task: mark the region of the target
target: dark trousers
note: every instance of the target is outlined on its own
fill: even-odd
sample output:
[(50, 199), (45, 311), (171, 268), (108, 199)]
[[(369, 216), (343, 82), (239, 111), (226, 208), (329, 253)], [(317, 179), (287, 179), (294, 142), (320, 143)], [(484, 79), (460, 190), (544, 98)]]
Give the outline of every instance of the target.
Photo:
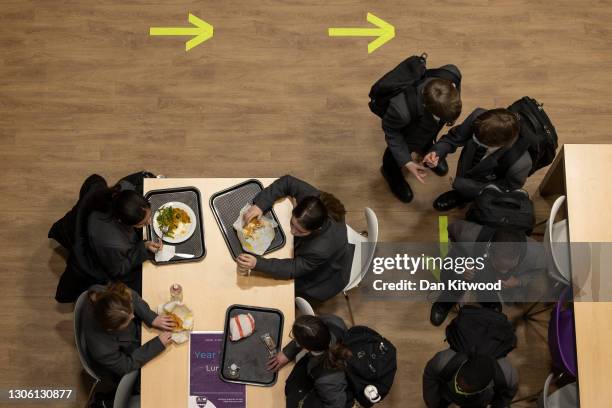
[(400, 183), (405, 181), (403, 176), (401, 167), (399, 167), (392, 154), (389, 148), (386, 149), (383, 156), (383, 168), (386, 175), (391, 179), (393, 183)]

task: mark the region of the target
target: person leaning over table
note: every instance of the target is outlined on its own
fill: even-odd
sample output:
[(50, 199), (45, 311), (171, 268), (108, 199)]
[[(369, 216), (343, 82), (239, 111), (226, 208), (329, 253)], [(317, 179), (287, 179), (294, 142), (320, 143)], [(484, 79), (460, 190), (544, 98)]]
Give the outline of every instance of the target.
[[(138, 370), (148, 362), (161, 353), (172, 343), (171, 337), (175, 322), (168, 316), (158, 316), (138, 294), (119, 281), (106, 286), (98, 285), (92, 286), (88, 292), (88, 297), (84, 305), (81, 319), (82, 331), (88, 353), (94, 363), (94, 372), (111, 381), (115, 384), (119, 382), (122, 376), (134, 370)], [(158, 336), (141, 345), (141, 321), (149, 327), (153, 327), (163, 331)]]
[(142, 262), (152, 258), (161, 247), (161, 242), (146, 241), (142, 239), (141, 228), (150, 223), (152, 213), (149, 202), (140, 194), (135, 191), (130, 183), (123, 181), (110, 190), (111, 200), (110, 208), (94, 211), (89, 215), (87, 227), (88, 243), (93, 263), (92, 273), (97, 282), (102, 283), (116, 281), (122, 281), (140, 294), (142, 285)]
[(328, 300), (342, 291), (349, 281), (354, 250), (354, 246), (347, 241), (347, 228), (344, 222), (345, 207), (332, 195), (318, 190), (309, 184), (289, 175), (285, 175), (260, 192), (255, 198), (252, 205), (244, 215), (245, 223), (271, 209), (275, 201), (286, 196), (291, 197), (294, 204), (290, 223), (294, 241), (294, 257), (287, 259), (266, 258), (244, 253), (237, 258), (238, 266), (245, 269), (253, 269), (281, 279), (295, 279), (296, 295), (320, 301)]

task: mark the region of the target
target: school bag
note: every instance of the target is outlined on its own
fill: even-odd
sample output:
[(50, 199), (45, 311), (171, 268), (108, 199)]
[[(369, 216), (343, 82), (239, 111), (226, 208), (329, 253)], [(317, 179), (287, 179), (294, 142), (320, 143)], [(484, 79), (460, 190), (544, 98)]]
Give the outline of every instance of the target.
[(472, 203), (466, 213), (466, 220), (474, 222), (486, 226), (494, 228), (512, 228), (524, 232), (529, 236), (535, 225), (535, 216), (533, 203), (526, 191), (522, 190), (504, 191), (494, 185), (489, 185), (482, 189), (482, 190)]
[(397, 368), (397, 362), (396, 349), (394, 345), (374, 330), (364, 326), (354, 326), (348, 330), (343, 339), (343, 344), (351, 350), (353, 356), (348, 360), (347, 373), (348, 381), (354, 397), (362, 407), (368, 408), (374, 405), (364, 394), (364, 389), (371, 384), (376, 387), (380, 400), (384, 399), (391, 389)]
[(542, 168), (550, 164), (554, 159), (558, 145), (558, 138), (555, 128), (543, 108), (543, 104), (532, 98), (526, 96), (512, 103), (507, 109), (517, 115), (519, 119), (520, 130), (518, 139), (512, 147), (501, 157), (495, 172), (498, 178), (503, 178), (509, 168), (527, 151), (532, 159), (532, 166), (530, 170), (529, 175)]
[(378, 80), (371, 88), (369, 95), (370, 100), (369, 107), (373, 113), (382, 118), (385, 114), (387, 110), (391, 99), (401, 93), (405, 96), (410, 115), (413, 118), (418, 116), (417, 97), (416, 92), (417, 86), (423, 82), (426, 78), (435, 77), (449, 80), (453, 82), (460, 92), (460, 79), (457, 75), (450, 71), (442, 68), (434, 69), (426, 69), (426, 62), (427, 54), (424, 53), (420, 56), (410, 56)]
[(505, 356), (516, 347), (517, 341), (516, 335), (513, 327), (504, 314), (488, 308), (466, 305), (460, 309), (458, 314), (450, 323), (446, 329), (446, 340), (449, 344), (450, 348), (458, 353), (476, 353), (497, 359)]
[[(447, 386), (449, 390), (454, 390), (455, 374), (459, 369), (468, 359), (468, 353), (457, 353), (446, 365), (440, 373), (440, 378)], [(480, 393), (469, 395), (461, 395), (453, 392), (453, 402), (461, 406), (483, 406), (488, 403), (482, 400), (483, 395)], [(493, 390), (496, 395), (504, 392), (507, 388), (507, 382), (504, 374), (498, 362), (496, 360), (494, 364)]]

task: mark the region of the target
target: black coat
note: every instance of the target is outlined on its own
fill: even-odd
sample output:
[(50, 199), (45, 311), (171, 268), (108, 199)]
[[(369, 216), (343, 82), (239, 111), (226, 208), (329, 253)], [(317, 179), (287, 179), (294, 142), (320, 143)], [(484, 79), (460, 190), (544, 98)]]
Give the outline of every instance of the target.
[[(402, 167), (411, 160), (411, 152), (426, 153), (434, 142), (438, 134), (444, 125), (444, 121), (436, 120), (430, 113), (425, 111), (422, 93), (425, 85), (432, 79), (428, 78), (417, 87), (416, 100), (417, 113), (416, 117), (412, 117), (403, 92), (391, 99), (388, 108), (382, 120), (382, 126), (387, 144), (398, 166)], [(461, 80), (461, 73), (455, 65), (446, 65), (440, 68), (452, 72)]]
[[(320, 402), (320, 408), (345, 408), (353, 406), (353, 400), (349, 396), (350, 394), (348, 382), (345, 371), (337, 369), (326, 369), (323, 365), (322, 358), (308, 352), (303, 358), (294, 368), (294, 370), (304, 369), (307, 376), (312, 382), (313, 389), (316, 395), (316, 400)], [(323, 315), (319, 317), (331, 332), (331, 345), (335, 344), (343, 338), (347, 331), (346, 325), (340, 317), (333, 315)], [(301, 350), (303, 349), (293, 340), (283, 348), (283, 352), (290, 360), (294, 360)], [(297, 377), (293, 371), (288, 382)]]
[[(258, 257), (255, 269), (281, 279), (295, 279), (296, 294), (319, 300), (326, 300), (341, 292), (349, 281), (354, 250), (354, 246), (348, 243), (346, 225), (329, 218), (325, 222), (321, 229), (305, 237), (294, 237), (294, 257), (287, 259), (266, 258)], [(277, 199), (287, 196), (293, 197), (298, 202), (308, 196), (319, 196), (320, 192), (309, 184), (292, 176), (286, 175), (277, 180), (255, 197), (254, 202), (264, 213), (269, 210)]]
[(482, 159), (477, 165), (473, 167), (473, 158), (478, 146), (473, 139), (473, 122), (478, 116), (485, 112), (485, 109), (477, 108), (459, 125), (454, 127), (435, 144), (432, 148), (441, 158), (445, 158), (449, 153), (454, 153), (458, 147), (463, 146), (457, 169), (456, 177), (453, 183), (453, 188), (469, 199), (475, 198), (486, 185), (493, 184), (505, 190), (513, 190), (523, 187), (531, 169), (532, 163), (529, 153), (525, 152), (515, 163), (511, 165), (503, 176), (499, 177), (496, 173), (499, 161), (509, 148), (501, 148)]
[[(133, 307), (135, 317), (126, 328), (120, 331), (109, 332), (100, 327), (93, 316), (93, 305), (89, 297), (85, 302), (81, 317), (82, 331), (88, 354), (95, 364), (93, 368), (96, 373), (115, 382), (119, 381), (122, 376), (131, 371), (139, 369), (145, 364), (164, 351), (165, 348), (157, 336), (141, 346), (141, 322), (150, 327), (157, 314), (149, 308), (148, 304), (134, 291), (132, 291)], [(96, 292), (103, 290), (103, 286), (97, 285), (90, 289)]]

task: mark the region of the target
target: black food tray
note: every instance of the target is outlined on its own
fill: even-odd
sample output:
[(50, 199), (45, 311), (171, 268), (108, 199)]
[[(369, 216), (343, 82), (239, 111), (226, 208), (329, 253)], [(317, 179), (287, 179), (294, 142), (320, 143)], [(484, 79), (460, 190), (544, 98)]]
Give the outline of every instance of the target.
[[(242, 252), (248, 252), (243, 249), (233, 225), (240, 213), (240, 211), (246, 204), (251, 203), (257, 194), (264, 189), (260, 180), (252, 179), (211, 195), (210, 204), (211, 209), (233, 258), (236, 259)], [(272, 252), (281, 248), (285, 245), (286, 241), (285, 235), (278, 219), (272, 209), (263, 215), (272, 217), (279, 226), (275, 229), (275, 237), (269, 247), (265, 254)]]
[[(194, 258), (184, 258), (174, 257), (168, 261), (164, 262), (158, 262), (152, 259), (153, 263), (159, 265), (199, 261), (206, 256), (206, 250), (204, 238), (204, 228), (201, 207), (201, 195), (199, 190), (194, 187), (182, 187), (178, 188), (161, 189), (149, 191), (145, 196), (151, 205), (152, 215), (154, 217), (157, 210), (163, 205), (168, 202), (174, 201), (181, 202), (189, 206), (195, 212), (197, 225), (193, 235), (187, 240), (178, 244), (167, 244), (176, 246), (176, 252), (181, 253), (195, 254)], [(160, 238), (151, 226), (147, 230), (147, 235), (150, 240)]]
[[(228, 382), (262, 386), (273, 386), (277, 380), (277, 373), (267, 370), (267, 363), (270, 357), (267, 348), (260, 338), (262, 334), (269, 333), (276, 343), (278, 352), (281, 348), (284, 317), (281, 311), (277, 309), (240, 305), (232, 305), (227, 309), (224, 327), (223, 345), (221, 363), (219, 375), (222, 380)], [(255, 322), (255, 330), (253, 334), (236, 342), (232, 342), (229, 337), (230, 333), (229, 328), (230, 319), (237, 315), (251, 313)], [(238, 365), (240, 369), (238, 378), (231, 378), (227, 376), (232, 363)]]

